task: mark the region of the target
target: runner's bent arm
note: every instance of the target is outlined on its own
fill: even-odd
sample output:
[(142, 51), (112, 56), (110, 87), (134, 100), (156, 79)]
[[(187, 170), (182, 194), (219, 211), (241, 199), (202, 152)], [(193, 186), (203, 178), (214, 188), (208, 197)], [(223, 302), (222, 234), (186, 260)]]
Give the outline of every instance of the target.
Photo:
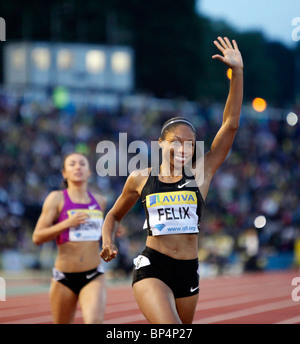
[(50, 241), (56, 238), (61, 232), (70, 227), (78, 225), (85, 222), (88, 217), (88, 215), (84, 213), (77, 213), (73, 215), (69, 218), (61, 222), (54, 225), (53, 224), (59, 215), (59, 210), (58, 210), (62, 195), (60, 191), (52, 191), (47, 197), (44, 203), (42, 211), (35, 228), (32, 238), (33, 242), (37, 245)]
[(137, 190), (139, 185), (140, 179), (137, 173), (133, 172), (129, 176), (124, 186), (123, 190), (121, 194), (111, 209), (107, 214), (104, 221), (102, 229), (102, 246), (103, 248), (100, 255), (105, 261), (109, 261), (117, 256), (117, 249), (114, 244), (114, 240), (119, 224), (122, 219), (126, 214), (134, 205), (140, 196)]

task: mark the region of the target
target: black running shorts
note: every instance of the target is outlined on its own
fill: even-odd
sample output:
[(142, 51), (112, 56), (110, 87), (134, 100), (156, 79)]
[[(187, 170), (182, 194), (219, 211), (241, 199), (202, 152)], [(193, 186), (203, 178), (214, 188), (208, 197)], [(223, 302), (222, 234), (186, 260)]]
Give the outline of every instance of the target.
[(134, 259), (133, 278), (132, 285), (141, 280), (147, 278), (157, 278), (164, 282), (172, 291), (175, 298), (180, 298), (195, 295), (199, 293), (199, 269), (198, 259), (186, 260), (180, 260), (170, 257), (148, 247), (146, 247), (142, 253), (138, 257)]
[(73, 291), (78, 296), (80, 292), (83, 287), (89, 283), (98, 276), (104, 273), (104, 271), (101, 265), (97, 266), (99, 267), (87, 271), (75, 273), (66, 273), (62, 272), (55, 268), (53, 268), (53, 272), (52, 276), (54, 280), (63, 284)]

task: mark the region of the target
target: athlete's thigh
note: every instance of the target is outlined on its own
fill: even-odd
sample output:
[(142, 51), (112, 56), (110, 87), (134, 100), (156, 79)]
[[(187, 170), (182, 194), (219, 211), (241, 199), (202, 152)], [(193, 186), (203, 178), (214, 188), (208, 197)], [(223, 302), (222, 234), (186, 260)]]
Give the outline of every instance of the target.
[(187, 297), (179, 298), (175, 300), (178, 313), (181, 320), (183, 324), (191, 324), (193, 321), (194, 315), (196, 308), (198, 300), (199, 295), (197, 294), (195, 295)]
[(106, 301), (106, 290), (105, 275), (101, 274), (87, 284), (82, 289), (79, 294), (79, 300), (82, 312), (83, 319), (85, 323), (93, 324), (98, 323), (96, 324), (103, 323)]
[(50, 301), (53, 318), (54, 323), (61, 324), (67, 324), (73, 322), (77, 304), (78, 297), (74, 292), (64, 285), (52, 279), (50, 290)]
[(171, 290), (165, 283), (158, 279), (154, 278), (146, 278), (135, 283), (133, 286), (134, 295), (139, 306), (142, 312), (148, 321), (152, 324), (180, 324), (181, 322), (179, 317), (177, 313), (175, 301), (174, 296)]

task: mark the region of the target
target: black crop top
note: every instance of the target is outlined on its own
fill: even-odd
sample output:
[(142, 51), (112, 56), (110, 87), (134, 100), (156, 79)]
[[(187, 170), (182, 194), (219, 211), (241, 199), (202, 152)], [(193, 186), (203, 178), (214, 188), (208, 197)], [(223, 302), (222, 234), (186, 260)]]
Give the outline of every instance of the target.
[(202, 196), (193, 176), (188, 177), (185, 173), (181, 180), (175, 183), (165, 183), (159, 180), (158, 176), (159, 166), (152, 169), (145, 185), (141, 193), (141, 198), (144, 208), (146, 214), (146, 218), (144, 226), (147, 230), (147, 235), (154, 236), (176, 234), (195, 234), (199, 233), (199, 228), (202, 210), (204, 203)]

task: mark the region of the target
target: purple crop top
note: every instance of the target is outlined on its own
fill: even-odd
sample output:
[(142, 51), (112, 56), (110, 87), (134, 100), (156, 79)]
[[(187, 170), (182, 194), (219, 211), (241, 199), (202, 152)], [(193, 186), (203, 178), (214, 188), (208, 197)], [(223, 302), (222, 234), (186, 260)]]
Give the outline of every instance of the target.
[(90, 217), (87, 222), (76, 227), (71, 227), (67, 229), (62, 232), (57, 236), (56, 241), (57, 245), (63, 244), (70, 241), (78, 242), (83, 241), (99, 241), (101, 237), (102, 232), (103, 217), (103, 213), (98, 203), (91, 193), (89, 191), (88, 193), (91, 200), (88, 204), (77, 203), (73, 203), (70, 198), (68, 194), (67, 189), (63, 190), (64, 198), (64, 205), (62, 210), (56, 222), (57, 223), (61, 222), (68, 218), (71, 215), (77, 212), (86, 212)]

